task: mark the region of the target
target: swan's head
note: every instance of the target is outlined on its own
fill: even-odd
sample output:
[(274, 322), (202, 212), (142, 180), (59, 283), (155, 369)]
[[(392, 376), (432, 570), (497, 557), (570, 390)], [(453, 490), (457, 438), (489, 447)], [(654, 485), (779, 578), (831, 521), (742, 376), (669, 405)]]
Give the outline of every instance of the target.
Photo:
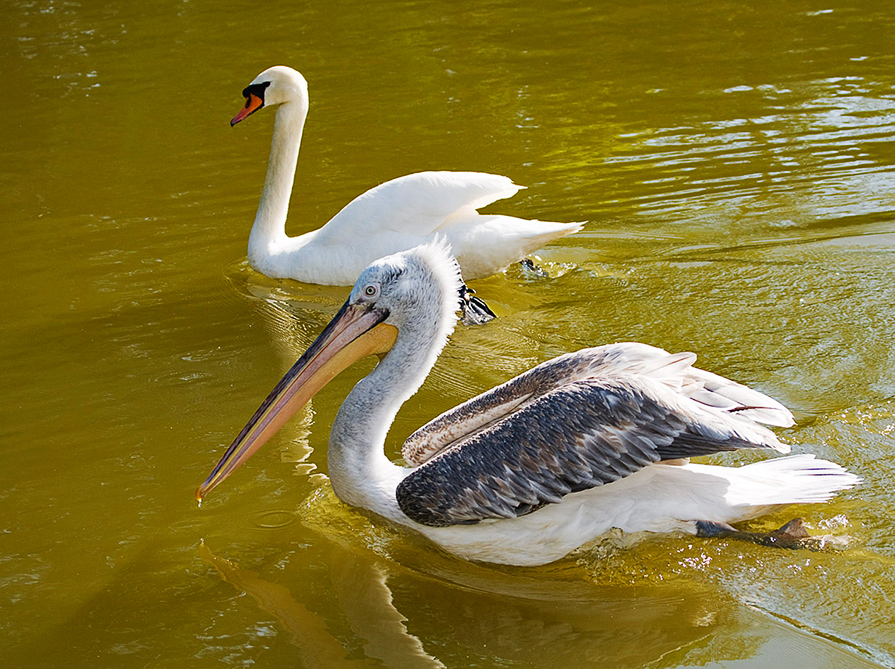
[(279, 382), (235, 439), (196, 494), (199, 501), (247, 460), (329, 381), (357, 360), (372, 355), (384, 358), (394, 346), (401, 363), (429, 369), (440, 352), (455, 324), (459, 290), (462, 284), (458, 266), (445, 242), (438, 240), (429, 244), (379, 259), (363, 271), (343, 306), (314, 342)]
[(231, 127), (263, 107), (280, 105), (287, 103), (296, 103), (306, 111), (309, 103), (307, 83), (304, 77), (297, 71), (287, 66), (274, 66), (261, 73), (244, 89), (242, 93), (246, 100), (245, 105), (231, 121)]

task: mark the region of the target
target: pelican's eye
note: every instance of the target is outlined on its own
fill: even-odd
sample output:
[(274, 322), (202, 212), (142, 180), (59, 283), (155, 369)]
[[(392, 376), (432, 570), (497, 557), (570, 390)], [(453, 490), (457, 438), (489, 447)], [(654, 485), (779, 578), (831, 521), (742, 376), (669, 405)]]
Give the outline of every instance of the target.
[(380, 290), (378, 284), (371, 283), (366, 285), (363, 291), (364, 296), (368, 298), (374, 298), (378, 297)]

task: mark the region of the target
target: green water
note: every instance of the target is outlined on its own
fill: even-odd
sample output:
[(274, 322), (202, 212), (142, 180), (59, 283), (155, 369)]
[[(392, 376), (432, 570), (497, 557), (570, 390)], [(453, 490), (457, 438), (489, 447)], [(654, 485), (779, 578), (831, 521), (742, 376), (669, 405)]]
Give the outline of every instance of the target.
[[(7, 0), (0, 21), (0, 80), (5, 97), (0, 146), (1, 298), (0, 655), (8, 666), (53, 667), (307, 666), (472, 667), (842, 667), (895, 666), (895, 551), (890, 524), (895, 505), (895, 318), (895, 18), (889, 2), (665, 3), (419, 2), (259, 3), (153, 0), (141, 3)], [(273, 114), (260, 113), (231, 130), (243, 86), (272, 64), (290, 64), (308, 77), (312, 102), (290, 215), (291, 235), (318, 227), (357, 194), (389, 178), (424, 169), (468, 169), (506, 174), (528, 189), (488, 210), (544, 220), (588, 221), (584, 231), (539, 254), (551, 278), (528, 277), (517, 270), (473, 284), (501, 317), (486, 328), (459, 328), (427, 383), (398, 416), (388, 446), (395, 455), (404, 436), (437, 413), (555, 354), (624, 339), (699, 353), (701, 366), (754, 386), (790, 405), (800, 424), (779, 434), (794, 447), (848, 465), (865, 483), (828, 504), (791, 510), (767, 520), (767, 527), (801, 514), (813, 530), (849, 537), (846, 548), (816, 554), (668, 536), (630, 544), (621, 536), (543, 569), (473, 566), (446, 556), (422, 541), (339, 504), (327, 484), (324, 445), (337, 405), (370, 364), (351, 370), (327, 387), (298, 419), (198, 509), (192, 492), (270, 388), (334, 313), (348, 290), (271, 281), (247, 269), (245, 247), (265, 172)], [(738, 464), (755, 458), (747, 453), (714, 460)]]

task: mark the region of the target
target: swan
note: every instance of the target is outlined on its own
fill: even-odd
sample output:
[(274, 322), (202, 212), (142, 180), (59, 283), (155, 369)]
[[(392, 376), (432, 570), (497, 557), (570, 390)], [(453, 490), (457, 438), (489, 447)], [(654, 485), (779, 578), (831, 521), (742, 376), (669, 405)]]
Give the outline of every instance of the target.
[(553, 223), (493, 214), (478, 214), (477, 209), (514, 194), (521, 188), (505, 176), (474, 172), (430, 171), (411, 174), (382, 183), (352, 200), (323, 227), (296, 237), (286, 236), (285, 225), (304, 125), (309, 107), (307, 81), (298, 71), (286, 66), (274, 66), (261, 73), (244, 89), (245, 105), (231, 121), (232, 127), (265, 106), (277, 108), (268, 169), (248, 246), (248, 261), (255, 270), (272, 278), (286, 278), (314, 284), (351, 286), (367, 265), (380, 257), (418, 246), (439, 234), (448, 241), (467, 281), (492, 275), (555, 240), (580, 230), (583, 223)]
[(763, 425), (790, 426), (794, 419), (784, 406), (761, 393), (693, 366), (694, 353), (672, 353), (640, 343), (622, 343), (581, 350), (555, 358), (437, 417), (408, 438), (401, 451), (407, 467), (392, 463), (383, 452), (386, 434), (401, 405), (417, 391), (434, 364), (456, 322), (456, 292), (461, 280), (446, 243), (436, 242), (377, 260), (363, 271), (342, 308), (261, 405), (196, 492), (199, 501), (243, 463), (327, 382), (357, 359), (378, 355), (381, 362), (349, 392), (332, 425), (328, 453), (328, 470), (333, 489), (340, 500), (417, 531), (448, 552), (469, 560), (532, 566), (554, 561), (616, 527), (627, 532), (684, 532), (791, 546), (809, 545), (797, 520), (770, 534), (742, 532), (730, 526), (788, 504), (822, 502), (861, 481), (839, 465), (807, 455), (775, 458), (740, 467), (691, 464), (687, 458), (746, 447), (786, 453), (790, 449)]

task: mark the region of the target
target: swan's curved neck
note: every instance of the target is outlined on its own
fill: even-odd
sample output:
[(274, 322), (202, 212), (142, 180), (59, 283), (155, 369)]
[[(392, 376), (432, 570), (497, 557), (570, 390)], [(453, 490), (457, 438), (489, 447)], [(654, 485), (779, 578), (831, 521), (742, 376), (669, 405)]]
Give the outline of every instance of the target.
[(268, 168), (258, 209), (249, 240), (248, 256), (251, 264), (257, 266), (256, 260), (271, 255), (276, 246), (287, 239), (285, 227), (303, 129), (308, 110), (301, 104), (294, 102), (287, 102), (277, 107)]
[(409, 473), (408, 469), (395, 465), (385, 455), (384, 446), (388, 430), (402, 404), (414, 394), (425, 379), (444, 345), (445, 337), (430, 327), (428, 332), (419, 332), (418, 337), (402, 331), (393, 348), (369, 375), (356, 385), (340, 408), (331, 431), (328, 455), (329, 475), (336, 495), (348, 504), (364, 508), (397, 522), (408, 523), (408, 519), (398, 507), (395, 497), (395, 490), (399, 482)]

